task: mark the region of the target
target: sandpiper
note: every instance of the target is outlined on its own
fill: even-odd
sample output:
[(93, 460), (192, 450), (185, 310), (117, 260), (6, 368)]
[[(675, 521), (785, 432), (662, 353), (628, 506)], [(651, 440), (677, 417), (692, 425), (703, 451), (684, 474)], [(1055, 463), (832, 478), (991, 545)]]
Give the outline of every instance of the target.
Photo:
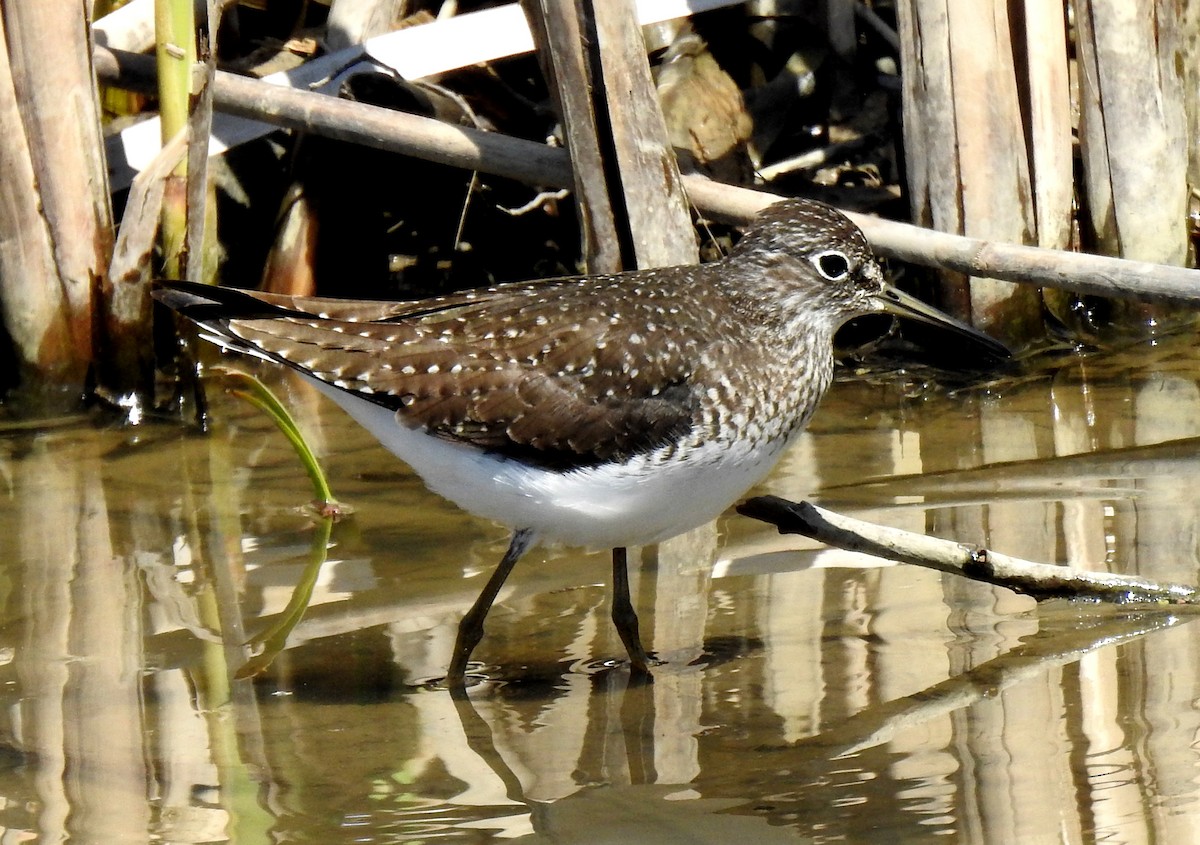
[(626, 547), (656, 543), (712, 520), (766, 475), (806, 424), (833, 377), (833, 334), (843, 322), (858, 315), (885, 312), (939, 324), (1000, 351), (1000, 344), (888, 285), (861, 231), (840, 212), (815, 200), (791, 199), (768, 206), (728, 256), (710, 264), (514, 283), (413, 302), (387, 302), (291, 297), (173, 282), (154, 292), (159, 300), (200, 325), (202, 336), (226, 348), (292, 367), (305, 376), (418, 474), (430, 489), (470, 512), (513, 528), (510, 547), (460, 626), (446, 684), (460, 689), (492, 603), (518, 558), (540, 540), (613, 550), (613, 618), (634, 668), (646, 672), (650, 661), (640, 641), (626, 572)]

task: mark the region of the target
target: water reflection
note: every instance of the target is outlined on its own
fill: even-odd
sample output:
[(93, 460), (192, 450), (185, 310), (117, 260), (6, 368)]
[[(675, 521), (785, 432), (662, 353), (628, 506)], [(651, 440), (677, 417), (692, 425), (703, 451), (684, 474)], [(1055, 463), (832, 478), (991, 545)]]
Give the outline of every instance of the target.
[[(282, 614), (320, 532), (303, 509), (308, 484), (281, 437), (254, 413), (218, 398), (216, 433), (202, 438), (165, 425), (134, 432), (70, 428), (0, 438), (10, 506), (0, 511), (0, 691), (0, 841), (373, 842), (513, 840), (535, 842), (927, 841), (1186, 841), (1198, 827), (1199, 629), (1180, 614), (1034, 602), (1002, 590), (830, 549), (733, 517), (665, 547), (644, 559), (635, 586), (647, 639), (665, 661), (652, 684), (631, 684), (607, 616), (607, 557), (557, 549), (531, 554), (502, 594), (478, 654), (488, 679), (461, 702), (428, 683), (445, 671), (458, 619), (501, 551), (505, 533), (442, 504), (339, 415), (291, 385), (312, 441), (322, 447), (337, 495), (356, 506), (355, 517), (337, 524), (307, 612), (270, 668), (253, 682), (234, 678), (253, 651), (245, 644)], [(1200, 361), (1184, 338), (1131, 354), (1068, 362), (1014, 386), (949, 396), (893, 381), (838, 384), (808, 434), (763, 489), (915, 531), (984, 544), (1011, 554), (1178, 581), (1197, 582)]]

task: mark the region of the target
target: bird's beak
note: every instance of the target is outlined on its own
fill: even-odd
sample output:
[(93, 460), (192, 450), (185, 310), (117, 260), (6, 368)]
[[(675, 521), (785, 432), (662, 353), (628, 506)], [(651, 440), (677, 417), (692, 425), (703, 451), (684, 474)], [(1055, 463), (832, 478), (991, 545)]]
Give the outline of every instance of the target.
[(1012, 353), (1008, 348), (999, 342), (969, 325), (950, 316), (912, 296), (886, 284), (876, 297), (880, 310), (886, 313), (939, 327), (968, 339), (992, 356), (1000, 360), (1010, 360)]

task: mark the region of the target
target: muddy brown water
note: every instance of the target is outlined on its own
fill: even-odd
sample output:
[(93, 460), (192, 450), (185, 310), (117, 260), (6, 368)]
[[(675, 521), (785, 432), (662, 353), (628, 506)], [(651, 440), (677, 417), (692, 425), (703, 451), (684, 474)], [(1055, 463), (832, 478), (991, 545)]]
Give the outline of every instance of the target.
[[(634, 585), (645, 637), (663, 661), (652, 684), (632, 684), (607, 617), (608, 556), (568, 549), (535, 550), (515, 571), (476, 654), (483, 677), (465, 705), (432, 684), (447, 664), (456, 624), (505, 546), (505, 532), (438, 499), (334, 408), (291, 382), (280, 382), (352, 516), (337, 524), (307, 612), (269, 668), (253, 680), (232, 679), (248, 652), (241, 644), (279, 618), (309, 560), (314, 521), (300, 507), (310, 495), (306, 476), (281, 436), (256, 412), (214, 391), (214, 432), (204, 437), (164, 423), (129, 430), (77, 425), (0, 436), (0, 472), (7, 494), (0, 522), (0, 841), (315, 843), (485, 842), (576, 843), (887, 842), (1191, 842), (1200, 834), (1200, 629), (1185, 612), (1045, 603), (935, 572), (826, 549), (732, 514), (643, 558)], [(1177, 581), (1200, 581), (1200, 356), (1184, 336), (1084, 359), (1070, 356), (1015, 382), (948, 395), (908, 379), (839, 381), (805, 436), (759, 491), (806, 499), (874, 521), (992, 547), (1018, 556)]]

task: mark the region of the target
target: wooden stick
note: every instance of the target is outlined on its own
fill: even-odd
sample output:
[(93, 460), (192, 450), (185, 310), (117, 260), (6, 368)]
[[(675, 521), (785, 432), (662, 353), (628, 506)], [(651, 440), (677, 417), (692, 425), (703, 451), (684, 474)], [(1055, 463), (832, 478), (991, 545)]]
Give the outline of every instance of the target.
[(737, 507), (739, 513), (776, 525), (781, 533), (801, 534), (835, 547), (934, 569), (1003, 587), (1041, 599), (1056, 598), (1086, 598), (1121, 603), (1200, 604), (1196, 588), (1188, 585), (1157, 582), (1139, 577), (1079, 570), (1069, 567), (1027, 561), (985, 549), (877, 525), (837, 514), (804, 502), (794, 502), (773, 496), (751, 498)]
[[(216, 109), (336, 138), (446, 164), (504, 176), (543, 187), (568, 187), (573, 183), (567, 152), (523, 139), (440, 123), (436, 120), (276, 86), (218, 71), (213, 85)], [(912, 225), (859, 214), (849, 214), (880, 254), (918, 264), (1046, 287), (1062, 288), (1101, 296), (1163, 298), (1200, 303), (1200, 271), (1185, 268), (981, 240), (927, 230)], [(682, 177), (691, 203), (703, 213), (731, 222), (744, 223), (778, 196), (715, 182), (694, 174)], [(107, 81), (136, 88), (145, 69), (133, 57), (100, 49), (95, 50), (96, 72)]]
[[(909, 224), (847, 211), (848, 216), (861, 228), (874, 249), (884, 256), (926, 266), (953, 270), (964, 273), (1111, 297), (1159, 297), (1200, 303), (1200, 271), (1180, 267), (976, 239), (934, 231)], [(764, 206), (779, 198), (750, 189), (716, 183), (698, 176), (684, 175), (684, 183), (693, 204), (701, 211), (728, 222), (746, 223)]]

